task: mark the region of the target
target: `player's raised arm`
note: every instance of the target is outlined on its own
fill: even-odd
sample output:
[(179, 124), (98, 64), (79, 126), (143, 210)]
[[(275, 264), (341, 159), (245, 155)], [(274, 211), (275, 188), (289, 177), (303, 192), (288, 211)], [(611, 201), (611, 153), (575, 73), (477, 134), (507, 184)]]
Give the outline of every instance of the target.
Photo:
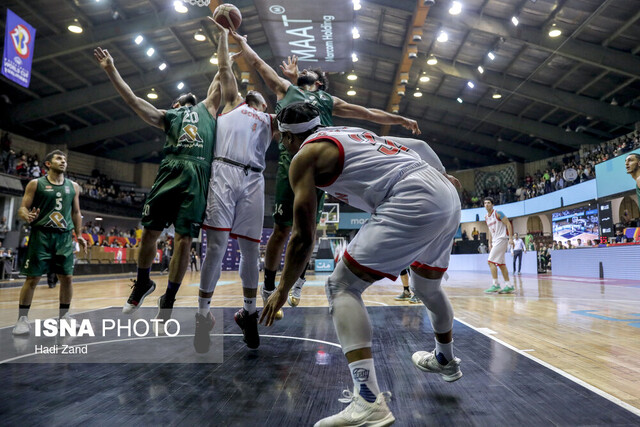
[(250, 66), (254, 67), (261, 76), (267, 85), (276, 95), (278, 100), (284, 97), (291, 83), (283, 78), (279, 77), (275, 70), (272, 69), (248, 44), (245, 37), (232, 30), (230, 33), (233, 38), (237, 41), (241, 48), (244, 56), (247, 60)]
[(220, 84), (222, 101), (224, 104), (224, 113), (234, 108), (242, 101), (242, 97), (238, 93), (238, 85), (232, 69), (232, 63), (229, 57), (228, 40), (229, 30), (218, 23), (212, 17), (208, 17), (217, 27), (220, 33), (218, 44), (218, 63), (220, 78)]
[(334, 95), (333, 99), (334, 103), (333, 110), (333, 115), (345, 118), (354, 118), (361, 119), (384, 125), (400, 125), (411, 131), (414, 134), (421, 134), (420, 130), (416, 121), (402, 116), (377, 109), (364, 107), (354, 104), (348, 103)]
[(94, 56), (100, 65), (107, 74), (113, 85), (123, 99), (136, 113), (139, 117), (149, 124), (164, 130), (164, 121), (165, 111), (158, 109), (143, 99), (136, 96), (128, 84), (123, 79), (116, 68), (113, 59), (107, 50), (97, 47), (94, 51)]

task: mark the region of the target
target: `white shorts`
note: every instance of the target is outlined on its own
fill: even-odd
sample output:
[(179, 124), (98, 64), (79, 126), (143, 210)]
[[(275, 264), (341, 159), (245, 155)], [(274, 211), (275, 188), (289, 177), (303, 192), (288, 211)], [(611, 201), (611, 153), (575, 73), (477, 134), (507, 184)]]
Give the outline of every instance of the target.
[(505, 265), (505, 254), (507, 250), (509, 241), (507, 237), (503, 239), (493, 240), (492, 243), (492, 248), (488, 258), (488, 262), (498, 265)]
[(201, 228), (223, 231), (229, 231), (231, 237), (242, 238), (260, 243), (264, 217), (264, 179), (262, 173), (250, 171), (246, 175), (243, 169), (220, 161), (213, 161), (207, 201), (206, 218)]
[(394, 185), (388, 198), (376, 210), (350, 243), (344, 255), (349, 262), (358, 266), (366, 272), (396, 280), (399, 273), (409, 265), (419, 269), (447, 271), (454, 237), (459, 226), (461, 213), (458, 193), (451, 183), (439, 172), (429, 165), (410, 174)]

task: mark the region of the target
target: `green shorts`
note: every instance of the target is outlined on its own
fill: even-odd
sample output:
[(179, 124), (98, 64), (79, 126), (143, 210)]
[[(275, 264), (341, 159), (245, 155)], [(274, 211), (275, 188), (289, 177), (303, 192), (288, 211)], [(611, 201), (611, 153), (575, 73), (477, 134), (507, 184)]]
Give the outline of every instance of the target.
[(141, 224), (146, 228), (160, 231), (174, 224), (176, 233), (187, 236), (198, 237), (200, 229), (205, 213), (211, 165), (192, 157), (168, 156), (162, 162), (153, 185), (143, 208)]
[(71, 231), (62, 233), (51, 231), (47, 231), (40, 228), (34, 228), (31, 232), (26, 255), (26, 259), (20, 271), (21, 274), (32, 277), (38, 277), (51, 272), (62, 275), (73, 275), (74, 263), (74, 245)]
[[(276, 180), (276, 189), (274, 209), (273, 214), (274, 222), (280, 226), (292, 226), (293, 222), (293, 212), (294, 194), (289, 181), (289, 170), (292, 158), (291, 154), (280, 144), (280, 152)], [(316, 188), (317, 196), (317, 208), (316, 223), (319, 223), (323, 209), (325, 192)]]

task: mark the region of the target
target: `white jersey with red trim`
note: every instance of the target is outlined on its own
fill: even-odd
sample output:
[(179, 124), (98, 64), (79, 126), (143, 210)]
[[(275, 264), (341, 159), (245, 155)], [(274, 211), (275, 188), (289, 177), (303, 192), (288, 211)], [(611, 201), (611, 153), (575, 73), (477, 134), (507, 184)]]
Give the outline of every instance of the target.
[(414, 151), (388, 138), (382, 138), (369, 131), (359, 128), (336, 127), (325, 128), (306, 139), (303, 145), (319, 141), (330, 141), (336, 144), (340, 151), (340, 174), (333, 178), (328, 185), (319, 187), (340, 200), (350, 205), (371, 213), (386, 199), (393, 186), (406, 174), (419, 168), (427, 166)]
[[(508, 239), (508, 233), (507, 228), (504, 223), (502, 223), (501, 219), (504, 218), (504, 214), (494, 209), (490, 215), (485, 215), (485, 221), (491, 233), (492, 240)], [(501, 216), (498, 219), (498, 213)]]
[(219, 115), (217, 121), (217, 127), (216, 142), (214, 152), (214, 157), (223, 157), (248, 166), (265, 169), (265, 159), (266, 151), (272, 139), (271, 118), (269, 114), (261, 112), (249, 106), (243, 102), (232, 110)]

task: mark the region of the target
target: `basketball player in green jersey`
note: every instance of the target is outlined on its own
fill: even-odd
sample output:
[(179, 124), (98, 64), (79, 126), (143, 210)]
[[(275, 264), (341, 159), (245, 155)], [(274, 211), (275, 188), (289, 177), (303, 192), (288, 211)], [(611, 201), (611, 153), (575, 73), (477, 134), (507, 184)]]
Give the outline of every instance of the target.
[(68, 312), (72, 297), (72, 279), (74, 263), (74, 245), (71, 231), (75, 229), (77, 239), (82, 251), (86, 251), (87, 244), (81, 234), (82, 220), (79, 203), (80, 186), (64, 177), (67, 165), (66, 153), (56, 150), (46, 155), (44, 165), (49, 169), (45, 176), (32, 180), (27, 184), (18, 216), (32, 227), (25, 262), (21, 269), (21, 274), (27, 276), (20, 293), (18, 322), (13, 330), (13, 335), (26, 335), (30, 333), (30, 325), (27, 317), (36, 287), (42, 275), (52, 272), (57, 274), (60, 281), (59, 308), (59, 317), (69, 320)]
[(188, 267), (192, 238), (198, 236), (205, 212), (208, 186), (216, 134), (216, 115), (220, 100), (219, 79), (216, 75), (203, 102), (199, 103), (193, 93), (183, 94), (173, 102), (170, 110), (161, 110), (135, 95), (119, 74), (108, 51), (99, 47), (94, 50), (94, 56), (126, 103), (147, 123), (163, 130), (167, 136), (163, 151), (164, 157), (153, 185), (143, 208), (142, 217), (143, 232), (141, 240), (137, 276), (130, 296), (123, 307), (123, 313), (130, 314), (141, 305), (145, 297), (155, 290), (155, 283), (149, 279), (150, 270), (157, 250), (156, 243), (163, 230), (174, 223), (175, 230), (174, 253), (170, 263), (167, 291), (158, 300), (159, 311), (156, 318), (166, 321), (170, 317), (176, 295)]
[[(294, 102), (310, 102), (319, 109), (322, 126), (333, 126), (333, 116), (365, 120), (384, 125), (400, 125), (410, 130), (415, 134), (421, 134), (416, 121), (378, 109), (367, 108), (347, 102), (326, 92), (329, 80), (321, 70), (304, 70), (299, 74), (296, 57), (282, 68), (286, 76), (297, 84), (282, 78), (264, 61), (260, 58), (246, 42), (246, 38), (231, 30), (231, 35), (240, 45), (247, 62), (256, 69), (268, 86), (277, 95), (276, 113)], [(265, 256), (265, 276), (262, 296), (265, 301), (275, 288), (275, 276), (281, 260), (283, 249), (292, 227), (294, 194), (289, 181), (289, 169), (292, 156), (281, 143), (276, 182), (276, 192), (273, 216), (274, 220), (274, 230), (268, 241)], [(294, 286), (288, 296), (288, 304), (294, 307), (299, 304), (302, 287), (305, 281), (303, 272), (301, 277)], [(324, 191), (316, 190), (318, 200), (316, 222), (320, 220), (324, 199)]]
[(640, 153), (630, 153), (625, 160), (625, 164), (626, 172), (631, 175), (634, 180), (636, 184), (636, 192), (639, 208), (640, 206)]

